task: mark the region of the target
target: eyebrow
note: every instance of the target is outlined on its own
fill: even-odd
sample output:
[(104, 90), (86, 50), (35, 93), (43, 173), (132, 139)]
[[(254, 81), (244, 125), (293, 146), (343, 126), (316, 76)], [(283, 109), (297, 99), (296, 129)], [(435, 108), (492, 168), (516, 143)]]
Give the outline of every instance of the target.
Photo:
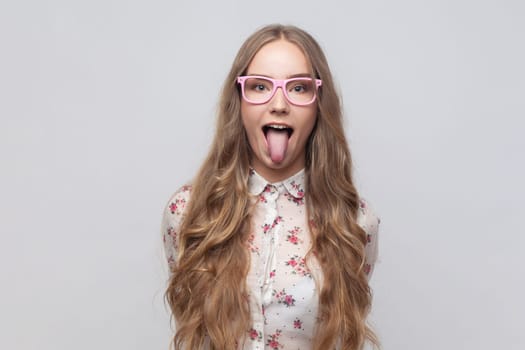
[[(312, 75), (308, 73), (299, 73), (297, 74), (289, 75), (285, 78), (288, 79), (300, 77), (311, 77)], [(274, 79), (273, 78), (273, 77), (267, 75), (254, 73), (246, 74), (249, 76), (260, 76), (270, 78)]]

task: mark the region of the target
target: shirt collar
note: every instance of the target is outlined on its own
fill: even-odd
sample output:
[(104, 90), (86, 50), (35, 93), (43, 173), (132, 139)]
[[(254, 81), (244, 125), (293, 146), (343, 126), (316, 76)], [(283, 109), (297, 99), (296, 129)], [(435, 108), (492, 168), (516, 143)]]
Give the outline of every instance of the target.
[(298, 199), (304, 198), (305, 194), (305, 173), (304, 168), (297, 173), (282, 181), (274, 183), (271, 183), (265, 179), (252, 168), (250, 168), (248, 183), (249, 192), (253, 195), (258, 195), (263, 192), (267, 185), (273, 185), (277, 187), (282, 184), (285, 187), (289, 194)]

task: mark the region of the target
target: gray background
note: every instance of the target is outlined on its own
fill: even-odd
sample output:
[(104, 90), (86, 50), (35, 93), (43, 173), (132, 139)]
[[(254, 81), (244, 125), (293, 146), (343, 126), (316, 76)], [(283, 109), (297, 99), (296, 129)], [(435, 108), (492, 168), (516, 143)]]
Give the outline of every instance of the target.
[(363, 196), (371, 202), (382, 220), (379, 262), (371, 281), (375, 298), (371, 320), (386, 349), (525, 349), (525, 276), (523, 204), (525, 193), (524, 139), (525, 93), (524, 2), (448, 0), (416, 1), (216, 1), (202, 2), (97, 0), (87, 1), (22, 1), (0, 3), (0, 295), (0, 349), (166, 349), (171, 335), (168, 315), (162, 300), (168, 270), (164, 263), (159, 230), (161, 212), (170, 194), (194, 175), (209, 145), (218, 93), (238, 47), (247, 36), (262, 25), (274, 22), (298, 24), (314, 34), (325, 50), (345, 103), (347, 132), (355, 162), (355, 179)]

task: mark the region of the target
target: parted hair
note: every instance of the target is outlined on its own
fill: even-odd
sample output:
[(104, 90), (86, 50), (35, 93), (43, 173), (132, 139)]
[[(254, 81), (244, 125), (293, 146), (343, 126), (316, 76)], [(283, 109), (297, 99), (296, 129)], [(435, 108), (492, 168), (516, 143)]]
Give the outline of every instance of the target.
[(305, 200), (313, 243), (307, 258), (314, 254), (321, 267), (324, 282), (319, 285), (318, 320), (313, 338), (313, 349), (320, 350), (333, 349), (336, 345), (342, 349), (354, 350), (362, 349), (366, 340), (378, 346), (378, 340), (365, 321), (371, 306), (371, 293), (364, 267), (366, 238), (365, 231), (356, 223), (359, 204), (359, 197), (352, 179), (352, 161), (344, 131), (341, 105), (325, 55), (316, 40), (305, 31), (294, 26), (268, 25), (253, 33), (240, 48), (224, 84), (218, 108), (216, 132), (209, 153), (193, 181), (191, 196), (178, 233), (178, 260), (171, 266), (169, 283), (165, 296), (172, 312), (176, 328), (173, 343), (174, 349), (235, 349), (245, 340), (251, 321), (246, 280), (251, 260), (245, 244), (250, 230), (253, 201), (248, 191), (248, 181), (251, 153), (246, 133), (241, 120), (241, 95), (235, 79), (245, 73), (255, 54), (267, 43), (278, 40), (286, 40), (300, 48), (310, 63), (312, 75), (324, 82), (318, 92), (316, 123), (306, 146), (305, 172), (306, 182)]

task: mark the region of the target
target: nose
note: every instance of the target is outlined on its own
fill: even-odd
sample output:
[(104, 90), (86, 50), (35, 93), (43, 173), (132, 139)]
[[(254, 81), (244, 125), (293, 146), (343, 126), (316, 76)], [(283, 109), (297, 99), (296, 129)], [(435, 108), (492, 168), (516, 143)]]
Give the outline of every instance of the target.
[(278, 87), (276, 90), (275, 94), (270, 101), (270, 104), (271, 112), (277, 114), (287, 114), (289, 111), (289, 103), (285, 95), (282, 87)]

